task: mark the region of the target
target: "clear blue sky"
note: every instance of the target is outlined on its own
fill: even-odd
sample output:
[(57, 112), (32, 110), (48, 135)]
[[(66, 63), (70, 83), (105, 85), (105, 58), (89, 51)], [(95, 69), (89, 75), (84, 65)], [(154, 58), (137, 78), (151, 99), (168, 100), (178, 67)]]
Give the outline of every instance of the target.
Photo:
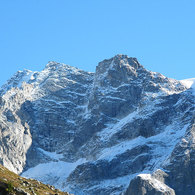
[(136, 57), (147, 69), (161, 73), (171, 78), (182, 79), (195, 77), (195, 0), (0, 0), (0, 86), (18, 70), (28, 69), (33, 70), (42, 70), (49, 60), (61, 62), (89, 71), (95, 71), (95, 67), (98, 62), (106, 58), (110, 58), (116, 54), (126, 54), (131, 57)]

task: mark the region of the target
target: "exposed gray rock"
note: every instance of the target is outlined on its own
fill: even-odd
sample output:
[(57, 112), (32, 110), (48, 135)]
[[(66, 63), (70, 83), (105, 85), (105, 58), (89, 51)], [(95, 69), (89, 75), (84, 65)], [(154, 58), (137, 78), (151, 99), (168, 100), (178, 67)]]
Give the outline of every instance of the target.
[[(132, 180), (125, 195), (142, 194), (160, 194), (156, 188), (153, 184), (157, 184), (154, 179), (156, 179), (161, 182), (162, 185), (165, 185), (168, 190), (167, 192), (163, 192), (162, 194), (172, 194), (172, 193), (168, 186), (175, 190), (176, 195), (193, 195), (195, 191), (195, 186), (194, 188), (195, 180), (195, 153), (194, 155), (195, 149), (195, 124), (193, 119), (191, 124), (188, 128), (185, 135), (181, 140), (176, 146), (171, 155), (168, 163), (163, 166), (166, 172), (161, 170), (157, 170), (151, 175), (139, 176)], [(151, 177), (154, 180), (151, 183)], [(144, 177), (144, 182), (143, 180)]]
[(181, 140), (176, 146), (171, 155), (169, 164), (168, 164), (164, 167), (168, 173), (169, 177), (166, 179), (166, 183), (168, 183), (175, 191), (177, 195), (190, 195), (194, 194), (195, 190), (195, 116), (185, 135)]
[(123, 195), (175, 195), (175, 194), (174, 190), (169, 187), (162, 182), (156, 179), (149, 174), (142, 174), (140, 175), (139, 175), (131, 181), (130, 185), (125, 194)]
[[(190, 173), (194, 173), (194, 162), (193, 141), (189, 141), (186, 148), (179, 145), (181, 138), (193, 140), (192, 131), (188, 129), (192, 122), (194, 111), (194, 97), (191, 90), (181, 82), (147, 70), (134, 58), (130, 58), (125, 55), (117, 55), (113, 58), (99, 62), (95, 73), (89, 73), (67, 65), (50, 61), (42, 72), (34, 72), (26, 70), (17, 72), (0, 90), (0, 163), (17, 173), (21, 173), (27, 177), (32, 177), (76, 194), (99, 194), (119, 194), (126, 190), (131, 179), (138, 174), (146, 171), (150, 173), (161, 167), (166, 173), (155, 172), (156, 175), (151, 177), (175, 190), (176, 194), (182, 192), (186, 186), (190, 195), (194, 192), (194, 188), (190, 191), (194, 178)], [(147, 188), (152, 190), (153, 184), (143, 181)], [(180, 164), (185, 167), (185, 171), (179, 171)], [(182, 186), (178, 191), (179, 182), (182, 182)], [(180, 154), (184, 156), (179, 160)], [(31, 175), (33, 173), (40, 173)]]

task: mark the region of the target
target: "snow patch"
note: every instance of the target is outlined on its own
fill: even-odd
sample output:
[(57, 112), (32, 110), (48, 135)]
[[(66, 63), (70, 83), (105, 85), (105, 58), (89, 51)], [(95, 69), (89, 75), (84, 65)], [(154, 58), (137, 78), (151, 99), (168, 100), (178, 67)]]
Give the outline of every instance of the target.
[(137, 114), (137, 111), (135, 111), (131, 113), (122, 119), (116, 124), (110, 124), (106, 125), (109, 126), (103, 130), (99, 133), (96, 135), (100, 136), (100, 140), (108, 141), (111, 137), (113, 135), (119, 131), (121, 130), (121, 128), (129, 122), (132, 121)]
[(181, 83), (189, 89), (190, 88), (192, 88), (193, 92), (193, 95), (195, 95), (195, 78), (192, 78), (188, 79), (180, 80)]
[(102, 149), (100, 156), (99, 155), (98, 160), (103, 159), (111, 161), (115, 156), (123, 153), (129, 149), (131, 149), (139, 145), (143, 145), (141, 144), (145, 143), (145, 138), (141, 136), (138, 137), (132, 140), (128, 141), (122, 142), (112, 147), (104, 149), (103, 151)]
[[(55, 162), (43, 163), (38, 165), (34, 167), (29, 169), (23, 173), (22, 174), (21, 176), (23, 177), (36, 179), (44, 183), (52, 185), (56, 185), (54, 186), (60, 189), (63, 189), (63, 184), (72, 171), (79, 165), (86, 162), (86, 160), (84, 159), (80, 159), (77, 161), (72, 163), (68, 162), (61, 161)], [(48, 154), (52, 156), (54, 155), (52, 154)]]
[(146, 144), (152, 147), (152, 153), (154, 157), (150, 162), (149, 161), (148, 167), (152, 167), (154, 169), (160, 168), (163, 162), (163, 164), (169, 163), (168, 162), (168, 158), (170, 155), (175, 146), (178, 142), (184, 135), (186, 131), (186, 130), (189, 125), (186, 125), (182, 128), (179, 127), (179, 124), (173, 124), (165, 128), (165, 131), (154, 136), (147, 138), (140, 136), (134, 139), (122, 142), (114, 146), (102, 150), (98, 158), (98, 160), (103, 159), (110, 161), (115, 157), (123, 153), (128, 150), (130, 150), (138, 146), (144, 145)]
[(45, 155), (52, 159), (57, 160), (61, 160), (59, 159), (63, 158), (63, 154), (58, 154), (55, 152), (49, 152), (44, 150), (40, 148), (37, 149), (40, 151)]

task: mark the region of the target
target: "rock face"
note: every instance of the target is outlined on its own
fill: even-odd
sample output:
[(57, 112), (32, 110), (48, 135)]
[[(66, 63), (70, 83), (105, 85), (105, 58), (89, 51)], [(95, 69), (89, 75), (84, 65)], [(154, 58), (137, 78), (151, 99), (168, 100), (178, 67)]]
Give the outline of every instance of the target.
[(170, 185), (171, 187), (175, 189), (177, 195), (183, 195), (194, 194), (195, 190), (195, 160), (195, 117), (194, 117), (192, 122), (188, 129), (187, 130), (185, 135), (182, 139), (176, 146), (171, 155), (169, 164), (165, 165), (164, 167), (167, 171), (169, 173), (169, 177), (166, 179), (166, 183)]
[[(0, 162), (9, 169), (26, 177), (32, 177), (78, 195), (103, 194), (119, 194), (127, 190), (138, 190), (144, 188), (146, 192), (150, 191), (154, 194), (163, 194), (154, 184), (159, 182), (165, 189), (167, 194), (183, 194), (194, 195), (194, 157), (194, 97), (192, 89), (185, 82), (181, 82), (147, 70), (134, 58), (130, 58), (125, 55), (119, 55), (99, 63), (95, 73), (89, 73), (67, 65), (54, 62), (50, 62), (42, 72), (22, 71), (18, 72), (0, 89)], [(145, 178), (139, 176), (133, 179), (136, 175), (144, 173), (151, 174), (160, 168), (164, 170), (167, 177), (161, 181), (164, 176), (149, 176)], [(137, 182), (139, 188), (134, 188)], [(133, 181), (127, 188), (131, 179)], [(183, 170), (179, 169), (182, 165)]]
[(162, 195), (175, 195), (175, 194), (174, 190), (169, 187), (162, 182), (157, 179), (151, 175), (149, 174), (140, 174), (131, 181), (130, 185), (125, 194), (126, 195)]

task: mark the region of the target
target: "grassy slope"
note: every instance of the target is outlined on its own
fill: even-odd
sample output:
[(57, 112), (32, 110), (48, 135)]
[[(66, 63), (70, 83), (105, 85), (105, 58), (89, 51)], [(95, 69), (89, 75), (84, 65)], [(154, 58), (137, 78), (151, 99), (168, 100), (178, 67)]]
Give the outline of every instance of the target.
[(4, 195), (8, 194), (13, 195), (68, 195), (69, 193), (59, 191), (52, 186), (43, 184), (40, 182), (32, 179), (28, 179), (21, 177), (18, 175), (10, 171), (1, 165), (0, 166), (0, 195)]

